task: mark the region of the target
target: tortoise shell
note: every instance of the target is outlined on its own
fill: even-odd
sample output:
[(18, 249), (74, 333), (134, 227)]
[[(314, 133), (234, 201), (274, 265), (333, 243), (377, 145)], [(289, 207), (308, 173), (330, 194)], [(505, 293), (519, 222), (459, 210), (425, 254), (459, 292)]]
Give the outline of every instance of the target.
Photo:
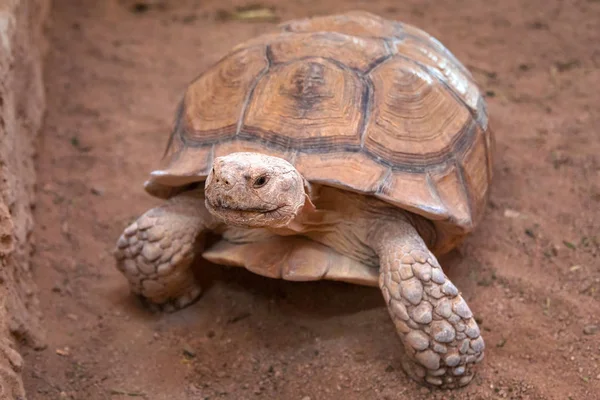
[(441, 253), (451, 248), (472, 230), (481, 217), (487, 200), (492, 173), (493, 136), (489, 128), (485, 102), (470, 72), (435, 38), (412, 26), (384, 19), (369, 13), (355, 11), (343, 14), (290, 21), (279, 26), (276, 31), (261, 35), (237, 46), (190, 84), (180, 105), (165, 157), (167, 165), (153, 172), (144, 187), (153, 196), (167, 198), (206, 178), (216, 157), (239, 151), (259, 152), (284, 158), (295, 166), (308, 181), (369, 195), (430, 219), (440, 232), (435, 250)]

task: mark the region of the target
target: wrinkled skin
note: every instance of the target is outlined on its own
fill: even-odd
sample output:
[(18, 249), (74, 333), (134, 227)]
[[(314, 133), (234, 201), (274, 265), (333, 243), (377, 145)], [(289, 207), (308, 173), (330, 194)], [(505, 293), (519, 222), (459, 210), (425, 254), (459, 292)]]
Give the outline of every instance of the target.
[(405, 348), (404, 369), (411, 378), (424, 385), (448, 389), (468, 385), (475, 373), (475, 365), (483, 359), (485, 345), (473, 315), (461, 294), (444, 273), (437, 260), (427, 246), (435, 240), (435, 232), (426, 220), (369, 197), (324, 187), (315, 194), (299, 172), (288, 162), (280, 158), (253, 153), (233, 153), (215, 160), (203, 190), (183, 193), (170, 199), (163, 205), (147, 212), (125, 230), (118, 243), (116, 252), (117, 266), (129, 280), (133, 292), (138, 294), (150, 305), (167, 310), (174, 310), (187, 306), (200, 296), (201, 290), (191, 274), (190, 263), (194, 256), (202, 252), (201, 236), (206, 231), (223, 232), (227, 227), (262, 228), (279, 235), (302, 235), (323, 244), (368, 266), (379, 268), (379, 285), (390, 315)]
[(206, 201), (206, 207), (213, 215), (224, 220), (229, 225), (244, 227), (282, 227), (288, 225), (304, 205), (306, 198), (304, 180), (294, 167), (285, 160), (254, 153), (235, 153), (230, 155), (218, 158), (214, 162), (213, 167), (205, 183)]

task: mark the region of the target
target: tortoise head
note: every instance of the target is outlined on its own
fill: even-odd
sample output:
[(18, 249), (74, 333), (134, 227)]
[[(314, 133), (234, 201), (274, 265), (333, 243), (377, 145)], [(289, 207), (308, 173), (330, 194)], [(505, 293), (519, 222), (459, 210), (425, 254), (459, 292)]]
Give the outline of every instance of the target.
[(229, 225), (251, 228), (263, 227), (268, 228), (277, 228), (286, 226), (297, 216), (307, 200), (307, 184), (302, 176), (290, 163), (283, 159), (258, 153), (239, 152), (230, 154), (215, 159), (205, 183), (206, 207), (211, 213)]

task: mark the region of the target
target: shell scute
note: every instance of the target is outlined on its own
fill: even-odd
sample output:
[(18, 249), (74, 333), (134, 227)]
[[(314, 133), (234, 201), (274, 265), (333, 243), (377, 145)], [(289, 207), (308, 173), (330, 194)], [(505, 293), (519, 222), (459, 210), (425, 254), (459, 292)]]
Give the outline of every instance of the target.
[(232, 135), (236, 133), (240, 119), (248, 100), (249, 94), (261, 73), (268, 69), (268, 63), (265, 46), (256, 46), (239, 50), (225, 57), (202, 74), (187, 90), (183, 102), (184, 108), (181, 122), (186, 133), (185, 140), (200, 142), (204, 144), (212, 140), (221, 140), (225, 136)]
[(464, 134), (463, 129), (470, 124), (472, 117), (468, 110), (459, 104), (454, 96), (442, 85), (418, 65), (411, 60), (399, 57), (394, 57), (376, 68), (370, 74), (374, 88), (374, 99), (371, 109), (371, 115), (366, 130), (365, 149), (386, 160), (393, 165), (405, 164), (409, 167), (426, 166), (446, 159), (454, 144)]
[(318, 58), (304, 61), (296, 61), (288, 64), (274, 66), (269, 74), (265, 75), (257, 85), (242, 124), (241, 134), (253, 139), (271, 143), (284, 147), (293, 147), (300, 150), (304, 150), (325, 145), (340, 145), (359, 146), (358, 130), (364, 115), (358, 105), (362, 100), (364, 90), (362, 82), (357, 75), (325, 59)]

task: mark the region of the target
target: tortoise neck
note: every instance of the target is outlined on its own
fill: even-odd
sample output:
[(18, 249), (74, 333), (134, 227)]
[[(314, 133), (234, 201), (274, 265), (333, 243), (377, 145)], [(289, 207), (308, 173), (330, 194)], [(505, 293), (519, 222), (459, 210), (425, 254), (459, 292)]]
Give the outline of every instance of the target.
[(270, 228), (271, 231), (280, 235), (291, 235), (304, 234), (316, 230), (322, 230), (328, 227), (333, 227), (339, 220), (337, 213), (333, 213), (329, 210), (324, 210), (318, 209), (315, 205), (315, 192), (310, 183), (304, 180), (305, 194), (305, 201), (303, 205), (298, 211), (295, 217), (284, 227)]

